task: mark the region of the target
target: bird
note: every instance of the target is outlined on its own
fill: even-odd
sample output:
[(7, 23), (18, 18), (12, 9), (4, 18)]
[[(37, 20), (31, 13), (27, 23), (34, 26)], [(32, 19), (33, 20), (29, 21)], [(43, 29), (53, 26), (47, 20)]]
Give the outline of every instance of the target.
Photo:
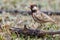
[(31, 14), (35, 22), (42, 24), (41, 25), (48, 22), (56, 23), (56, 21), (54, 20), (49, 16), (41, 11), (36, 4), (31, 4), (33, 5), (30, 5)]

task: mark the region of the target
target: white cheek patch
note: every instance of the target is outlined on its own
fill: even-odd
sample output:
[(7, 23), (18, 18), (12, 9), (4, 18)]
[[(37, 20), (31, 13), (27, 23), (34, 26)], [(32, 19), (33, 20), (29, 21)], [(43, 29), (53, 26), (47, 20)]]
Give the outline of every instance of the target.
[(34, 7), (33, 10), (36, 10), (37, 8), (38, 7)]

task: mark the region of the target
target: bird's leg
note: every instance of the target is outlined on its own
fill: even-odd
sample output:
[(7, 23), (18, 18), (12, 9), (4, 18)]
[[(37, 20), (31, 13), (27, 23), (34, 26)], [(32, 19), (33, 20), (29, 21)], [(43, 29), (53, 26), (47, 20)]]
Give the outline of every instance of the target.
[(40, 22), (42, 28), (43, 25), (42, 22), (41, 24)]
[(41, 30), (42, 27), (42, 23), (39, 23), (38, 27), (36, 28), (39, 29)]
[(44, 23), (43, 23), (41, 23), (39, 24), (37, 29), (41, 29), (46, 26), (45, 25)]
[(42, 26), (45, 27), (45, 25), (46, 24), (42, 23)]

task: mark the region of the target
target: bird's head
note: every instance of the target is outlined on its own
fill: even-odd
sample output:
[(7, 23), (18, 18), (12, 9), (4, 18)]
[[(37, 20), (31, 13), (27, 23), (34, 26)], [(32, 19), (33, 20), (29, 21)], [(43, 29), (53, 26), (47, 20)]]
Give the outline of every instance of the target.
[(32, 4), (31, 6), (30, 4), (30, 8), (32, 12), (37, 12), (38, 8), (36, 4)]

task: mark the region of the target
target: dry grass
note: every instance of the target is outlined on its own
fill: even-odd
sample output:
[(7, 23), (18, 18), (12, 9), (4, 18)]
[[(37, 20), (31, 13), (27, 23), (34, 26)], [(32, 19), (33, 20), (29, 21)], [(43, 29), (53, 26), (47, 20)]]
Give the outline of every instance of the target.
[[(8, 40), (9, 39), (11, 40), (11, 38), (13, 38), (13, 40), (26, 40), (23, 38), (23, 35), (21, 37), (17, 37), (16, 34), (13, 33), (13, 34), (10, 33), (9, 28), (11, 28), (11, 27), (19, 27), (19, 28), (24, 28), (24, 25), (27, 24), (28, 27), (27, 28), (32, 28), (32, 29), (36, 29), (40, 24), (38, 24), (38, 23), (34, 22), (33, 18), (30, 15), (21, 15), (21, 14), (18, 15), (18, 14), (17, 15), (12, 15), (8, 13), (3, 15), (3, 14), (0, 14), (1, 16), (0, 16), (0, 20), (3, 20), (0, 22), (1, 23), (2, 30), (0, 34), (1, 35), (0, 40)], [(49, 30), (49, 31), (55, 31), (60, 29), (60, 27), (58, 27), (57, 25), (54, 24), (52, 26), (51, 23), (45, 23), (45, 27), (40, 28), (39, 26), (40, 30), (45, 30), (48, 31)], [(47, 39), (49, 40), (50, 39), (52, 40), (52, 39), (55, 39), (56, 40), (56, 38), (59, 39), (59, 35), (56, 37), (56, 35), (55, 35), (55, 38), (52, 37), (52, 36), (46, 35), (44, 39), (48, 40)], [(37, 37), (32, 38), (28, 37), (28, 40), (36, 40), (37, 39), (37, 40), (42, 40), (41, 38), (38, 39)], [(56, 18), (57, 20), (60, 20), (60, 19), (59, 19), (60, 18), (60, 16), (51, 16), (52, 18)], [(2, 34), (4, 34), (2, 35)], [(59, 17), (59, 18), (58, 18)], [(4, 36), (3, 36), (4, 35)]]

